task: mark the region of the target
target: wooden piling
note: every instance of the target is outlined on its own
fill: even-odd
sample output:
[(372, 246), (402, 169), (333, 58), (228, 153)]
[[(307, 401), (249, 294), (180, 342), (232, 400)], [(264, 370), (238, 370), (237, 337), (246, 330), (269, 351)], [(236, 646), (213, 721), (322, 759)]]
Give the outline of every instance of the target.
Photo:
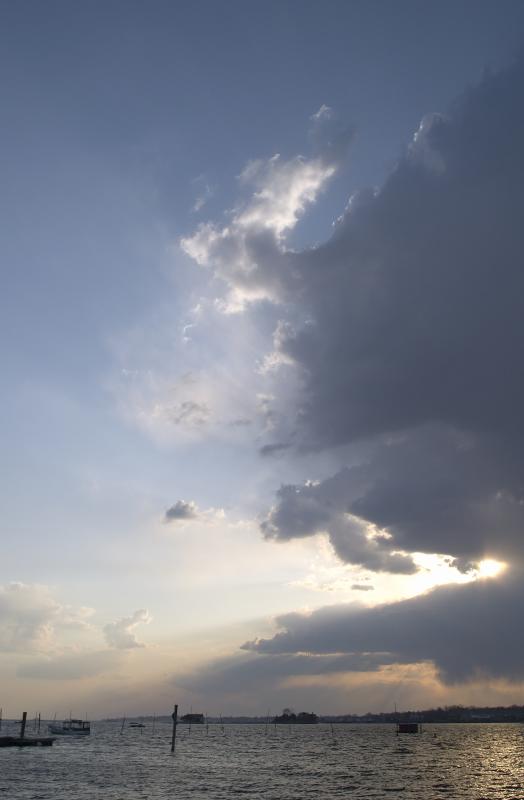
[(27, 717), (27, 713), (25, 710), (23, 713), (21, 724), (21, 729), (20, 738), (23, 739), (25, 734), (25, 730)]
[(175, 748), (176, 734), (177, 724), (178, 708), (178, 704), (174, 704), (174, 711), (172, 715), (173, 722), (173, 726), (171, 746), (171, 753), (175, 753)]

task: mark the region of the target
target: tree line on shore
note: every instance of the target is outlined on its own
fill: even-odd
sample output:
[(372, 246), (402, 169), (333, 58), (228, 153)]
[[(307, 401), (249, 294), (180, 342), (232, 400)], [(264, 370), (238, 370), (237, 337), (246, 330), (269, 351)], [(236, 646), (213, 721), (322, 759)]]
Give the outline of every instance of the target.
[[(524, 722), (524, 706), (519, 705), (503, 706), (473, 706), (452, 705), (421, 710), (411, 710), (358, 714), (347, 713), (336, 715), (306, 715), (316, 718), (318, 722), (363, 724), (370, 723), (422, 722), (431, 723), (468, 723), (491, 722)], [(261, 716), (230, 716), (224, 715), (219, 717), (207, 716), (205, 721), (210, 724), (264, 724), (275, 721), (273, 717)], [(171, 722), (171, 716), (156, 716), (156, 722)], [(153, 720), (152, 716), (142, 716), (141, 721)]]

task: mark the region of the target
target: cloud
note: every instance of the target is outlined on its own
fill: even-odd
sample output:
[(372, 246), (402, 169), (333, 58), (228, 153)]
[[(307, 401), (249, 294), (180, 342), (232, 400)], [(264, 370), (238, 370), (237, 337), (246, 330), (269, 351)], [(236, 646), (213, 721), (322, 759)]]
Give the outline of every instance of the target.
[[(199, 264), (210, 268), (231, 287), (231, 292), (223, 310), (240, 310), (248, 300), (265, 298), (280, 299), (288, 294), (293, 283), (292, 267), (293, 253), (286, 248), (285, 239), (309, 206), (315, 201), (344, 158), (351, 136), (350, 131), (338, 130), (331, 138), (323, 136), (317, 154), (308, 159), (300, 155), (285, 160), (279, 153), (268, 159), (256, 159), (247, 164), (239, 176), (239, 185), (251, 192), (248, 198), (229, 213), (229, 218), (223, 226), (209, 222), (201, 224), (193, 234), (180, 240), (182, 249)], [(324, 126), (327, 120), (324, 112), (315, 122)]]
[(187, 675), (177, 676), (176, 685), (194, 692), (213, 692), (219, 695), (254, 691), (275, 690), (289, 679), (303, 676), (328, 675), (353, 671), (375, 671), (385, 664), (393, 663), (393, 659), (385, 654), (376, 655), (344, 654), (254, 654), (247, 651), (215, 660)]
[[(119, 345), (123, 362), (141, 364), (142, 369), (122, 371), (114, 388), (121, 411), (126, 419), (139, 427), (163, 446), (173, 443), (206, 440), (250, 441), (272, 421), (273, 426), (280, 419), (277, 404), (272, 402), (272, 408), (262, 406), (260, 396), (271, 396), (266, 390), (271, 379), (259, 373), (255, 355), (267, 347), (267, 335), (262, 335), (247, 315), (223, 315), (209, 299), (201, 302), (196, 321), (191, 328), (191, 339), (187, 335), (187, 325), (177, 325), (167, 335), (164, 327), (157, 331), (145, 324), (139, 337), (134, 336)], [(260, 346), (261, 338), (266, 343)]]
[(189, 501), (179, 500), (165, 512), (164, 519), (164, 523), (169, 524), (182, 524), (198, 520), (200, 524), (205, 525), (212, 524), (217, 521), (223, 520), (225, 516), (225, 511), (221, 508), (214, 508), (200, 509), (194, 501)]
[(170, 405), (159, 410), (171, 424), (188, 428), (198, 428), (207, 424), (211, 414), (208, 404), (191, 400), (185, 400), (177, 404)]
[(502, 444), (438, 425), (420, 428), (372, 445), (358, 465), (343, 468), (330, 478), (301, 485), (284, 485), (278, 490), (275, 504), (261, 525), (264, 535), (284, 540), (327, 531), (341, 558), (344, 547), (351, 561), (349, 540), (360, 531), (364, 537), (369, 530), (385, 533), (387, 538), (372, 538), (373, 550), (441, 553), (456, 556), (456, 566), (465, 565), (466, 570), (483, 558), (492, 557), (502, 560), (521, 560), (524, 513), (517, 465)]
[[(519, 425), (523, 383), (513, 366), (520, 350), (518, 332), (523, 324), (517, 300), (524, 280), (519, 259), (524, 237), (519, 221), (522, 212), (521, 183), (524, 157), (520, 145), (524, 124), (524, 112), (521, 100), (524, 67), (520, 64), (512, 70), (489, 79), (463, 97), (447, 117), (437, 116), (419, 129), (415, 142), (380, 191), (363, 196), (348, 208), (329, 243), (298, 255), (293, 265), (302, 300), (315, 323), (280, 338), (280, 349), (302, 367), (308, 377), (302, 412), (302, 436), (313, 446), (321, 447), (434, 422), (480, 432), (507, 434), (509, 425)], [(442, 159), (442, 170), (430, 169), (417, 155), (422, 146)]]
[(137, 640), (134, 633), (135, 628), (141, 624), (147, 624), (153, 620), (146, 609), (139, 609), (130, 616), (122, 618), (113, 623), (106, 624), (103, 629), (106, 640), (109, 646), (118, 649), (129, 649), (146, 647)]
[(64, 629), (88, 630), (92, 627), (88, 621), (94, 610), (86, 607), (77, 608), (61, 605), (53, 596), (49, 588), (43, 585), (13, 582), (0, 587), (0, 651), (13, 652), (47, 651), (54, 647), (57, 631)]
[(270, 456), (274, 456), (282, 453), (287, 450), (291, 447), (291, 443), (281, 442), (275, 442), (277, 443), (266, 444), (259, 449), (259, 454), (265, 457)]
[(47, 587), (17, 583), (11, 583), (0, 587), (0, 649), (7, 651), (12, 651), (34, 649), (47, 649), (52, 639), (54, 624), (60, 612), (60, 606), (51, 596)]
[(334, 110), (325, 104), (322, 104), (318, 111), (311, 116), (311, 119), (316, 122), (317, 122), (323, 119), (331, 119)]
[(193, 180), (193, 186), (197, 194), (197, 196), (192, 207), (192, 212), (200, 212), (212, 197), (213, 197), (215, 190), (206, 179), (204, 175), (201, 175)]
[(185, 521), (197, 518), (199, 513), (196, 503), (192, 501), (187, 502), (183, 500), (179, 500), (165, 512), (164, 521), (168, 523), (175, 521)]
[[(340, 470), (320, 486), (283, 485), (263, 525), (264, 534), (281, 540), (327, 530), (340, 557), (366, 564), (366, 556), (355, 552), (371, 528), (391, 536), (389, 540), (374, 540), (371, 551), (448, 553), (467, 563), (488, 557), (521, 559), (524, 524), (524, 424), (521, 410), (524, 403), (524, 379), (519, 368), (524, 327), (520, 304), (524, 286), (521, 258), (524, 247), (522, 184), (524, 152), (520, 144), (524, 135), (524, 60), (509, 69), (488, 77), (461, 97), (446, 114), (426, 115), (409, 147), (382, 188), (356, 193), (327, 243), (293, 255), (292, 263), (280, 264), (296, 288), (292, 321), (282, 318), (275, 333), (271, 364), (287, 364), (272, 388), (276, 403), (289, 378), (291, 363), (301, 380), (294, 407), (288, 406), (288, 417), (294, 420), (293, 443), (298, 452), (340, 451)], [(340, 446), (358, 448), (362, 462), (347, 471)], [(369, 569), (385, 569), (379, 558)]]
[(394, 572), (410, 574), (417, 570), (411, 557), (398, 551), (390, 535), (349, 512), (350, 507), (346, 477), (352, 474), (350, 470), (345, 470), (338, 475), (322, 483), (308, 482), (301, 486), (284, 484), (277, 492), (277, 503), (261, 523), (261, 530), (266, 538), (281, 541), (310, 536), (324, 532), (328, 535), (333, 548), (342, 561), (359, 565), (369, 570)]
[(278, 617), (278, 625), (282, 630), (270, 639), (260, 639), (243, 646), (248, 650), (264, 654), (350, 654), (369, 656), (373, 664), (434, 662), (441, 678), (446, 683), (466, 682), (481, 677), (521, 680), (524, 676), (524, 648), (520, 634), (522, 604), (524, 600), (523, 572), (516, 570), (507, 573), (503, 578), (479, 580), (468, 584), (439, 587), (426, 594), (395, 603), (367, 608), (346, 605), (326, 607), (309, 614), (292, 613)]

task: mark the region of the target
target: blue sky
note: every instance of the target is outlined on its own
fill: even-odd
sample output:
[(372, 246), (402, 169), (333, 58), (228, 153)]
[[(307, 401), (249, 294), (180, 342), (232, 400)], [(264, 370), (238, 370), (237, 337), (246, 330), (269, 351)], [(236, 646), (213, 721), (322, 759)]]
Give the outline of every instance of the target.
[[(306, 373), (329, 387), (329, 377), (290, 338), (290, 330), (317, 323), (333, 302), (313, 280), (295, 290), (280, 277), (292, 263), (301, 275), (335, 233), (351, 223), (334, 224), (358, 189), (383, 186), (403, 158), (419, 165), (435, 151), (429, 123), (414, 147), (413, 137), (425, 115), (437, 112), (460, 118), (463, 92), (509, 66), (520, 50), (524, 25), (524, 8), (521, 2), (326, 2), (67, 3), (1, 2), (2, 143), (0, 340), (3, 407), (1, 467), (3, 484), (0, 635), (6, 678), (15, 698), (59, 697), (63, 691), (48, 676), (67, 664), (67, 709), (78, 700), (102, 715), (110, 692), (113, 711), (159, 711), (173, 699), (242, 711), (248, 698), (205, 683), (208, 660), (236, 658), (239, 644), (275, 632), (274, 616), (340, 603), (394, 603), (447, 581), (456, 586), (479, 577), (478, 566), (460, 572), (442, 558), (509, 560), (506, 550), (451, 547), (443, 534), (441, 546), (398, 529), (399, 552), (431, 555), (423, 575), (387, 566), (392, 553), (347, 552), (333, 521), (292, 529), (284, 484), (312, 504), (319, 502), (307, 479), (332, 498), (329, 480), (367, 459), (377, 440), (362, 433), (333, 440), (309, 422), (311, 438), (296, 432), (308, 409), (302, 403)], [(282, 675), (264, 687), (260, 712), (282, 700), (315, 705), (315, 690)], [(453, 691), (424, 672), (408, 699), (424, 702)], [(340, 707), (340, 690), (319, 678), (318, 690), (327, 711)], [(196, 504), (186, 517), (165, 523), (164, 512), (180, 501)], [(388, 534), (392, 517), (376, 510), (366, 520)], [(456, 414), (436, 418), (471, 433), (457, 404)], [(349, 364), (341, 350), (326, 343), (327, 362)], [(181, 650), (186, 671), (201, 666), (194, 686), (180, 667)], [(337, 137), (347, 140), (347, 151), (329, 149)], [(108, 689), (124, 673), (122, 696)], [(238, 253), (245, 246), (255, 260), (251, 266)], [(506, 683), (492, 692), (513, 698)], [(93, 660), (90, 675), (74, 669)], [(273, 458), (259, 453), (277, 444)], [(396, 436), (401, 426), (379, 429)], [(437, 655), (420, 661), (439, 665)]]

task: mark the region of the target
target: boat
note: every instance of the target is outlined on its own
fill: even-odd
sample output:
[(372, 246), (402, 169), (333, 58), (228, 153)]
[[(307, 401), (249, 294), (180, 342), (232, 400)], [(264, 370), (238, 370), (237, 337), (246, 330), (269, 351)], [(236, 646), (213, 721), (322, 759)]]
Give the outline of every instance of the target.
[(143, 723), (137, 722), (131, 722), (129, 725), (130, 728), (144, 728), (147, 726)]
[(70, 718), (70, 719), (65, 720), (61, 723), (52, 723), (48, 724), (48, 731), (56, 735), (77, 736), (85, 736), (90, 734), (90, 721), (84, 720)]
[(397, 734), (402, 733), (421, 733), (421, 728), (419, 723), (415, 722), (397, 722)]

